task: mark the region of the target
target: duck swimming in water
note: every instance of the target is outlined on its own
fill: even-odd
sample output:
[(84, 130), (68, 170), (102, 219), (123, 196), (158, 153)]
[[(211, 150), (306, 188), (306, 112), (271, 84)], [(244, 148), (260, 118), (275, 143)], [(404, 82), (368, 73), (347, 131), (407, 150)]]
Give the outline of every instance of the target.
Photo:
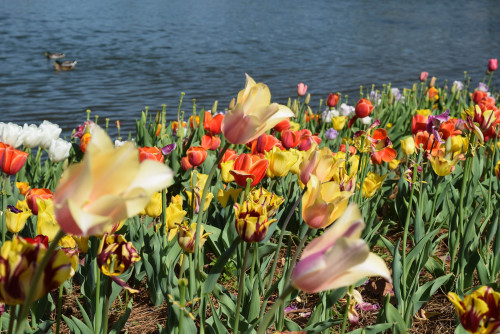
[(45, 52), (45, 56), (46, 56), (48, 60), (55, 59), (60, 59), (65, 57), (65, 54), (63, 53), (57, 53)]
[(57, 71), (61, 70), (64, 71), (73, 70), (75, 67), (77, 63), (77, 61), (67, 61), (55, 60), (54, 65), (55, 70)]

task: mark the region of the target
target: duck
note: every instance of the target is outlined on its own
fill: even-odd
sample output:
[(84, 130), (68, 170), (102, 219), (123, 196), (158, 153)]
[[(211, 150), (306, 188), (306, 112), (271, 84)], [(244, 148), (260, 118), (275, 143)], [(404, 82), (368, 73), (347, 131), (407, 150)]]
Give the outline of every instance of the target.
[(67, 61), (69, 60), (63, 61), (59, 60), (55, 60), (54, 63), (54, 67), (56, 71), (62, 70), (63, 71), (73, 70), (75, 67), (77, 63), (77, 61)]
[(57, 53), (45, 52), (45, 56), (46, 56), (48, 60), (55, 59), (60, 59), (65, 57), (65, 54), (63, 53)]

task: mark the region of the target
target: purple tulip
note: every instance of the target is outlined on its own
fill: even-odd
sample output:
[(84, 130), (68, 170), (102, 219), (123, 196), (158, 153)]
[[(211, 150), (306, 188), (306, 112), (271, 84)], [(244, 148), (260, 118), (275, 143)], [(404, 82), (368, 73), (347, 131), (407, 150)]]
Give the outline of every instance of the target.
[(172, 151), (176, 149), (176, 143), (172, 143), (165, 146), (161, 149), (164, 156), (165, 155), (169, 155)]
[(332, 128), (329, 128), (325, 133), (325, 137), (329, 140), (334, 140), (338, 135), (338, 131)]

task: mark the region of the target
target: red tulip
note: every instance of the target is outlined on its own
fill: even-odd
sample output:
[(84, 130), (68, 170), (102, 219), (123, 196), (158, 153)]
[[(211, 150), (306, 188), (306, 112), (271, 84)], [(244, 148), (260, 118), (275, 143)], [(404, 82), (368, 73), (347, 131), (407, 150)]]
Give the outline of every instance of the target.
[(421, 72), (421, 73), (419, 78), (421, 82), (423, 82), (427, 80), (428, 76), (428, 72)]
[(356, 105), (355, 109), (355, 113), (358, 118), (363, 118), (369, 116), (373, 110), (374, 107), (369, 99), (360, 99)]
[(36, 199), (38, 198), (43, 199), (49, 199), (53, 197), (53, 196), (52, 192), (48, 189), (44, 188), (34, 188), (29, 190), (26, 194), (26, 201), (28, 205), (28, 206), (34, 215), (38, 215), (38, 208)]
[(488, 72), (492, 72), (497, 70), (498, 66), (498, 59), (494, 58), (496, 59), (489, 59), (488, 64)]
[[(352, 145), (350, 145), (349, 148), (349, 154), (351, 155), (355, 155), (357, 151), (356, 148)], [(344, 144), (340, 144), (339, 148), (339, 152), (340, 151), (344, 153), (346, 153), (346, 145)]]
[(224, 114), (218, 114), (212, 117), (212, 115), (210, 111), (205, 111), (204, 122), (204, 127), (205, 131), (212, 135), (216, 135), (220, 133), (221, 133), (221, 125), (224, 118)]
[(28, 153), (18, 150), (11, 146), (0, 142), (0, 165), (4, 173), (11, 175), (15, 175), (24, 165), (28, 157)]
[(411, 132), (414, 134), (421, 131), (426, 131), (427, 121), (428, 117), (420, 114), (416, 114), (412, 119)]
[(185, 171), (189, 170), (189, 169), (193, 168), (193, 165), (191, 165), (187, 156), (182, 158), (181, 159), (180, 164), (182, 169)]
[(479, 104), (484, 97), (487, 97), (487, 93), (483, 91), (477, 90), (472, 94), (472, 98), (474, 102), (474, 103)]
[(307, 85), (306, 85), (302, 82), (297, 85), (297, 92), (298, 96), (304, 96), (307, 92)]
[(327, 99), (327, 103), (328, 107), (332, 108), (336, 106), (337, 104), (339, 99), (339, 95), (337, 94), (330, 93)]
[(265, 152), (269, 151), (275, 146), (281, 147), (282, 146), (280, 141), (275, 137), (271, 135), (263, 134), (253, 141), (251, 146), (252, 154), (258, 154), (258, 153), (262, 154)]
[(164, 162), (164, 157), (162, 152), (160, 148), (154, 147), (140, 147), (138, 148), (139, 152), (139, 158), (141, 162), (147, 159), (162, 162)]
[(289, 130), (284, 130), (281, 135), (281, 140), (283, 147), (287, 149), (294, 148), (299, 144), (302, 135), (299, 131)]
[(269, 161), (260, 157), (256, 155), (242, 153), (235, 161), (233, 169), (230, 172), (233, 176), (237, 184), (242, 187), (246, 187), (247, 182), (247, 178), (252, 179), (251, 187), (253, 187), (259, 183), (263, 178), (266, 174), (267, 169), (269, 164)]
[(284, 130), (290, 129), (291, 125), (290, 126), (290, 121), (289, 119), (285, 119), (277, 124), (274, 128), (274, 130), (281, 133)]
[(207, 150), (215, 150), (220, 146), (221, 140), (219, 137), (210, 135), (204, 135), (201, 140), (201, 147), (205, 148)]
[(208, 154), (206, 149), (202, 147), (198, 146), (199, 147), (190, 147), (186, 152), (189, 163), (193, 166), (196, 167), (202, 164), (205, 160)]
[[(397, 154), (397, 151), (387, 145), (392, 145), (388, 137), (386, 129), (376, 129), (373, 133), (372, 138), (378, 141), (371, 144), (374, 150), (371, 156), (371, 160), (373, 164), (382, 164), (382, 161), (389, 162), (396, 158)], [(384, 147), (379, 150), (379, 145)]]

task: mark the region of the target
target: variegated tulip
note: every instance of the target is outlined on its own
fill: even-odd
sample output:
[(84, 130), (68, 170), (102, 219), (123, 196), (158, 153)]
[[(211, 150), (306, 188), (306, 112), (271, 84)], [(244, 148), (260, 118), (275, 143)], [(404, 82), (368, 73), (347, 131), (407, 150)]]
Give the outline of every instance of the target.
[[(194, 253), (195, 249), (196, 234), (196, 230), (197, 224), (193, 222), (190, 226), (186, 220), (182, 224), (178, 225), (178, 244), (185, 252), (190, 253)], [(201, 249), (208, 237), (211, 233), (207, 233), (203, 234), (204, 230), (203, 224), (200, 228), (199, 249)]]
[(56, 288), (73, 275), (75, 271), (73, 266), (78, 263), (78, 256), (74, 253), (69, 255), (62, 250), (57, 250), (50, 256), (49, 261), (40, 278), (37, 282), (33, 282), (34, 274), (39, 263), (47, 250), (47, 246), (39, 239), (35, 239), (31, 241), (19, 237), (15, 237), (10, 241), (6, 241), (2, 246), (0, 253), (0, 301), (8, 305), (15, 305), (24, 303), (26, 297), (31, 285), (36, 284), (35, 295), (34, 300), (41, 298), (50, 291)]
[(56, 217), (63, 231), (67, 233), (79, 236), (88, 236), (102, 233), (107, 226), (135, 215), (142, 210), (149, 201), (154, 192), (161, 190), (171, 184), (173, 179), (173, 172), (162, 163), (147, 159), (140, 163), (137, 149), (133, 143), (128, 142), (116, 149), (109, 137), (100, 127), (94, 126), (92, 134), (92, 138), (87, 147), (87, 151), (82, 162), (72, 165), (65, 170), (54, 195), (54, 205)]
[(352, 285), (364, 277), (371, 276), (381, 276), (390, 282), (391, 275), (383, 259), (371, 252), (364, 240), (360, 238), (365, 225), (359, 210), (355, 204), (351, 204), (337, 221), (319, 237), (312, 240), (305, 248), (299, 261), (292, 272), (292, 285), (296, 288), (308, 293), (313, 293)]
[(120, 279), (117, 276), (122, 274), (129, 269), (132, 264), (140, 260), (140, 257), (137, 251), (131, 242), (127, 242), (125, 238), (121, 235), (109, 234), (105, 234), (102, 239), (98, 252), (97, 263), (103, 274), (110, 277), (113, 281), (131, 293), (136, 293), (138, 290), (133, 289)]
[(327, 182), (322, 184), (315, 175), (311, 175), (309, 182), (307, 184), (307, 189), (302, 198), (302, 216), (305, 222), (312, 228), (318, 229), (326, 227), (333, 223), (336, 219), (342, 215), (346, 208), (349, 200), (353, 193), (349, 191), (342, 191), (337, 183), (333, 181)]
[(295, 117), (294, 113), (287, 107), (276, 103), (271, 103), (271, 96), (269, 88), (263, 83), (257, 83), (248, 75), (246, 75), (246, 84), (244, 89), (239, 92), (235, 105), (228, 112), (222, 122), (222, 131), (228, 142), (235, 144), (244, 144), (253, 140), (285, 119), (289, 117)]
[(263, 188), (254, 189), (249, 193), (248, 198), (249, 201), (253, 201), (256, 204), (266, 207), (267, 214), (269, 218), (275, 215), (278, 210), (279, 206), (284, 202), (284, 198), (277, 195), (271, 192), (270, 192)]
[(277, 220), (275, 219), (269, 219), (266, 206), (265, 205), (261, 205), (250, 200), (251, 201), (246, 201), (241, 205), (237, 203), (234, 205), (236, 230), (241, 239), (246, 242), (259, 242), (263, 240), (267, 233), (269, 226)]

